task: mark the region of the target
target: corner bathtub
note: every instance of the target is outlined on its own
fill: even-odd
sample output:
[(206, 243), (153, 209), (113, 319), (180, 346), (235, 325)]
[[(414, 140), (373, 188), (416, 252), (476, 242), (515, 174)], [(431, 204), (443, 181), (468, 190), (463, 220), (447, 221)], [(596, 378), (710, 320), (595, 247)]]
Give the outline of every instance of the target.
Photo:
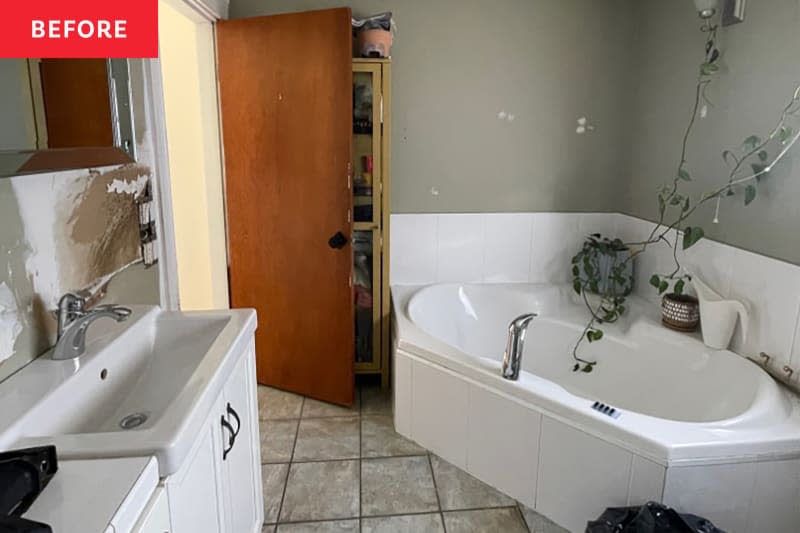
[[(572, 347), (583, 330), (588, 314), (569, 287), (525, 284), (493, 285), (442, 284), (424, 287), (393, 286), (393, 304), (395, 424), (396, 430), (573, 531), (580, 531), (606, 507), (660, 501), (684, 511), (706, 516), (727, 531), (797, 532), (800, 525), (800, 402), (756, 365), (733, 352), (708, 350), (696, 335), (679, 334), (661, 327), (656, 309), (633, 297), (626, 318), (618, 324), (604, 326), (604, 340), (581, 346), (582, 357), (599, 362), (591, 373), (573, 372)], [(520, 380), (508, 382), (499, 375), (510, 320), (529, 311), (538, 314), (527, 330)], [(596, 402), (610, 408), (597, 411)]]

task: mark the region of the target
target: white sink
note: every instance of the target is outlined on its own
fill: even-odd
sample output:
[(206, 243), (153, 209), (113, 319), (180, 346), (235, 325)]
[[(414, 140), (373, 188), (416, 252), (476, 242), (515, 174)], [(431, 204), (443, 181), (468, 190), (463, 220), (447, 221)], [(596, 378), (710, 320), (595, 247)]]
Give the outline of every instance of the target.
[(158, 458), (160, 474), (165, 476), (175, 472), (188, 452), (202, 423), (244, 349), (242, 344), (249, 342), (256, 325), (255, 312), (251, 310), (196, 312), (166, 312), (154, 307), (134, 305), (132, 317), (120, 324), (102, 318), (89, 328), (85, 354), (74, 360), (54, 361), (46, 353), (0, 385), (0, 450), (55, 443), (59, 458), (82, 458), (154, 455)]

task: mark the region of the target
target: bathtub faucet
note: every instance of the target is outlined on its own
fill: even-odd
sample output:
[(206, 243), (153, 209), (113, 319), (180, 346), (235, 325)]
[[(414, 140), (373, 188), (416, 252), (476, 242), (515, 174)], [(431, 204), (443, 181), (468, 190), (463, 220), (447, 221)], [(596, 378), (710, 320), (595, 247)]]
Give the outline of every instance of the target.
[(522, 356), (526, 331), (530, 323), (538, 315), (534, 313), (520, 315), (509, 324), (507, 345), (504, 354), (502, 368), (502, 377), (509, 380), (518, 380), (521, 368)]

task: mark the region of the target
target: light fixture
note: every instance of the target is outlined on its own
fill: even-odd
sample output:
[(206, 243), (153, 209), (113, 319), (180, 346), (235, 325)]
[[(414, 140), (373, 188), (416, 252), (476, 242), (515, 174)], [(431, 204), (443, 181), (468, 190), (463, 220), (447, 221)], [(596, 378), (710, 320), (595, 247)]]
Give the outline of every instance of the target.
[(698, 13), (701, 18), (706, 20), (711, 18), (717, 13), (718, 5), (718, 0), (694, 0), (695, 5)]
[(701, 19), (708, 21), (717, 14), (721, 12), (721, 20), (722, 26), (727, 26), (739, 23), (744, 21), (746, 0), (694, 0), (696, 10)]

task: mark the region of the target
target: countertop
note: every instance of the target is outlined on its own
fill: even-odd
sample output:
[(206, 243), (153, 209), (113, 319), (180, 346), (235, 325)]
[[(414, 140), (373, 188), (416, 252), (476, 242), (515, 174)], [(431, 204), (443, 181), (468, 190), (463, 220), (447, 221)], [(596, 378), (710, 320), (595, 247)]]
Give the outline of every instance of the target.
[(131, 531), (155, 490), (159, 481), (157, 460), (153, 457), (135, 457), (129, 458), (74, 460), (60, 461), (55, 476), (23, 517), (50, 525), (55, 533), (121, 533)]

